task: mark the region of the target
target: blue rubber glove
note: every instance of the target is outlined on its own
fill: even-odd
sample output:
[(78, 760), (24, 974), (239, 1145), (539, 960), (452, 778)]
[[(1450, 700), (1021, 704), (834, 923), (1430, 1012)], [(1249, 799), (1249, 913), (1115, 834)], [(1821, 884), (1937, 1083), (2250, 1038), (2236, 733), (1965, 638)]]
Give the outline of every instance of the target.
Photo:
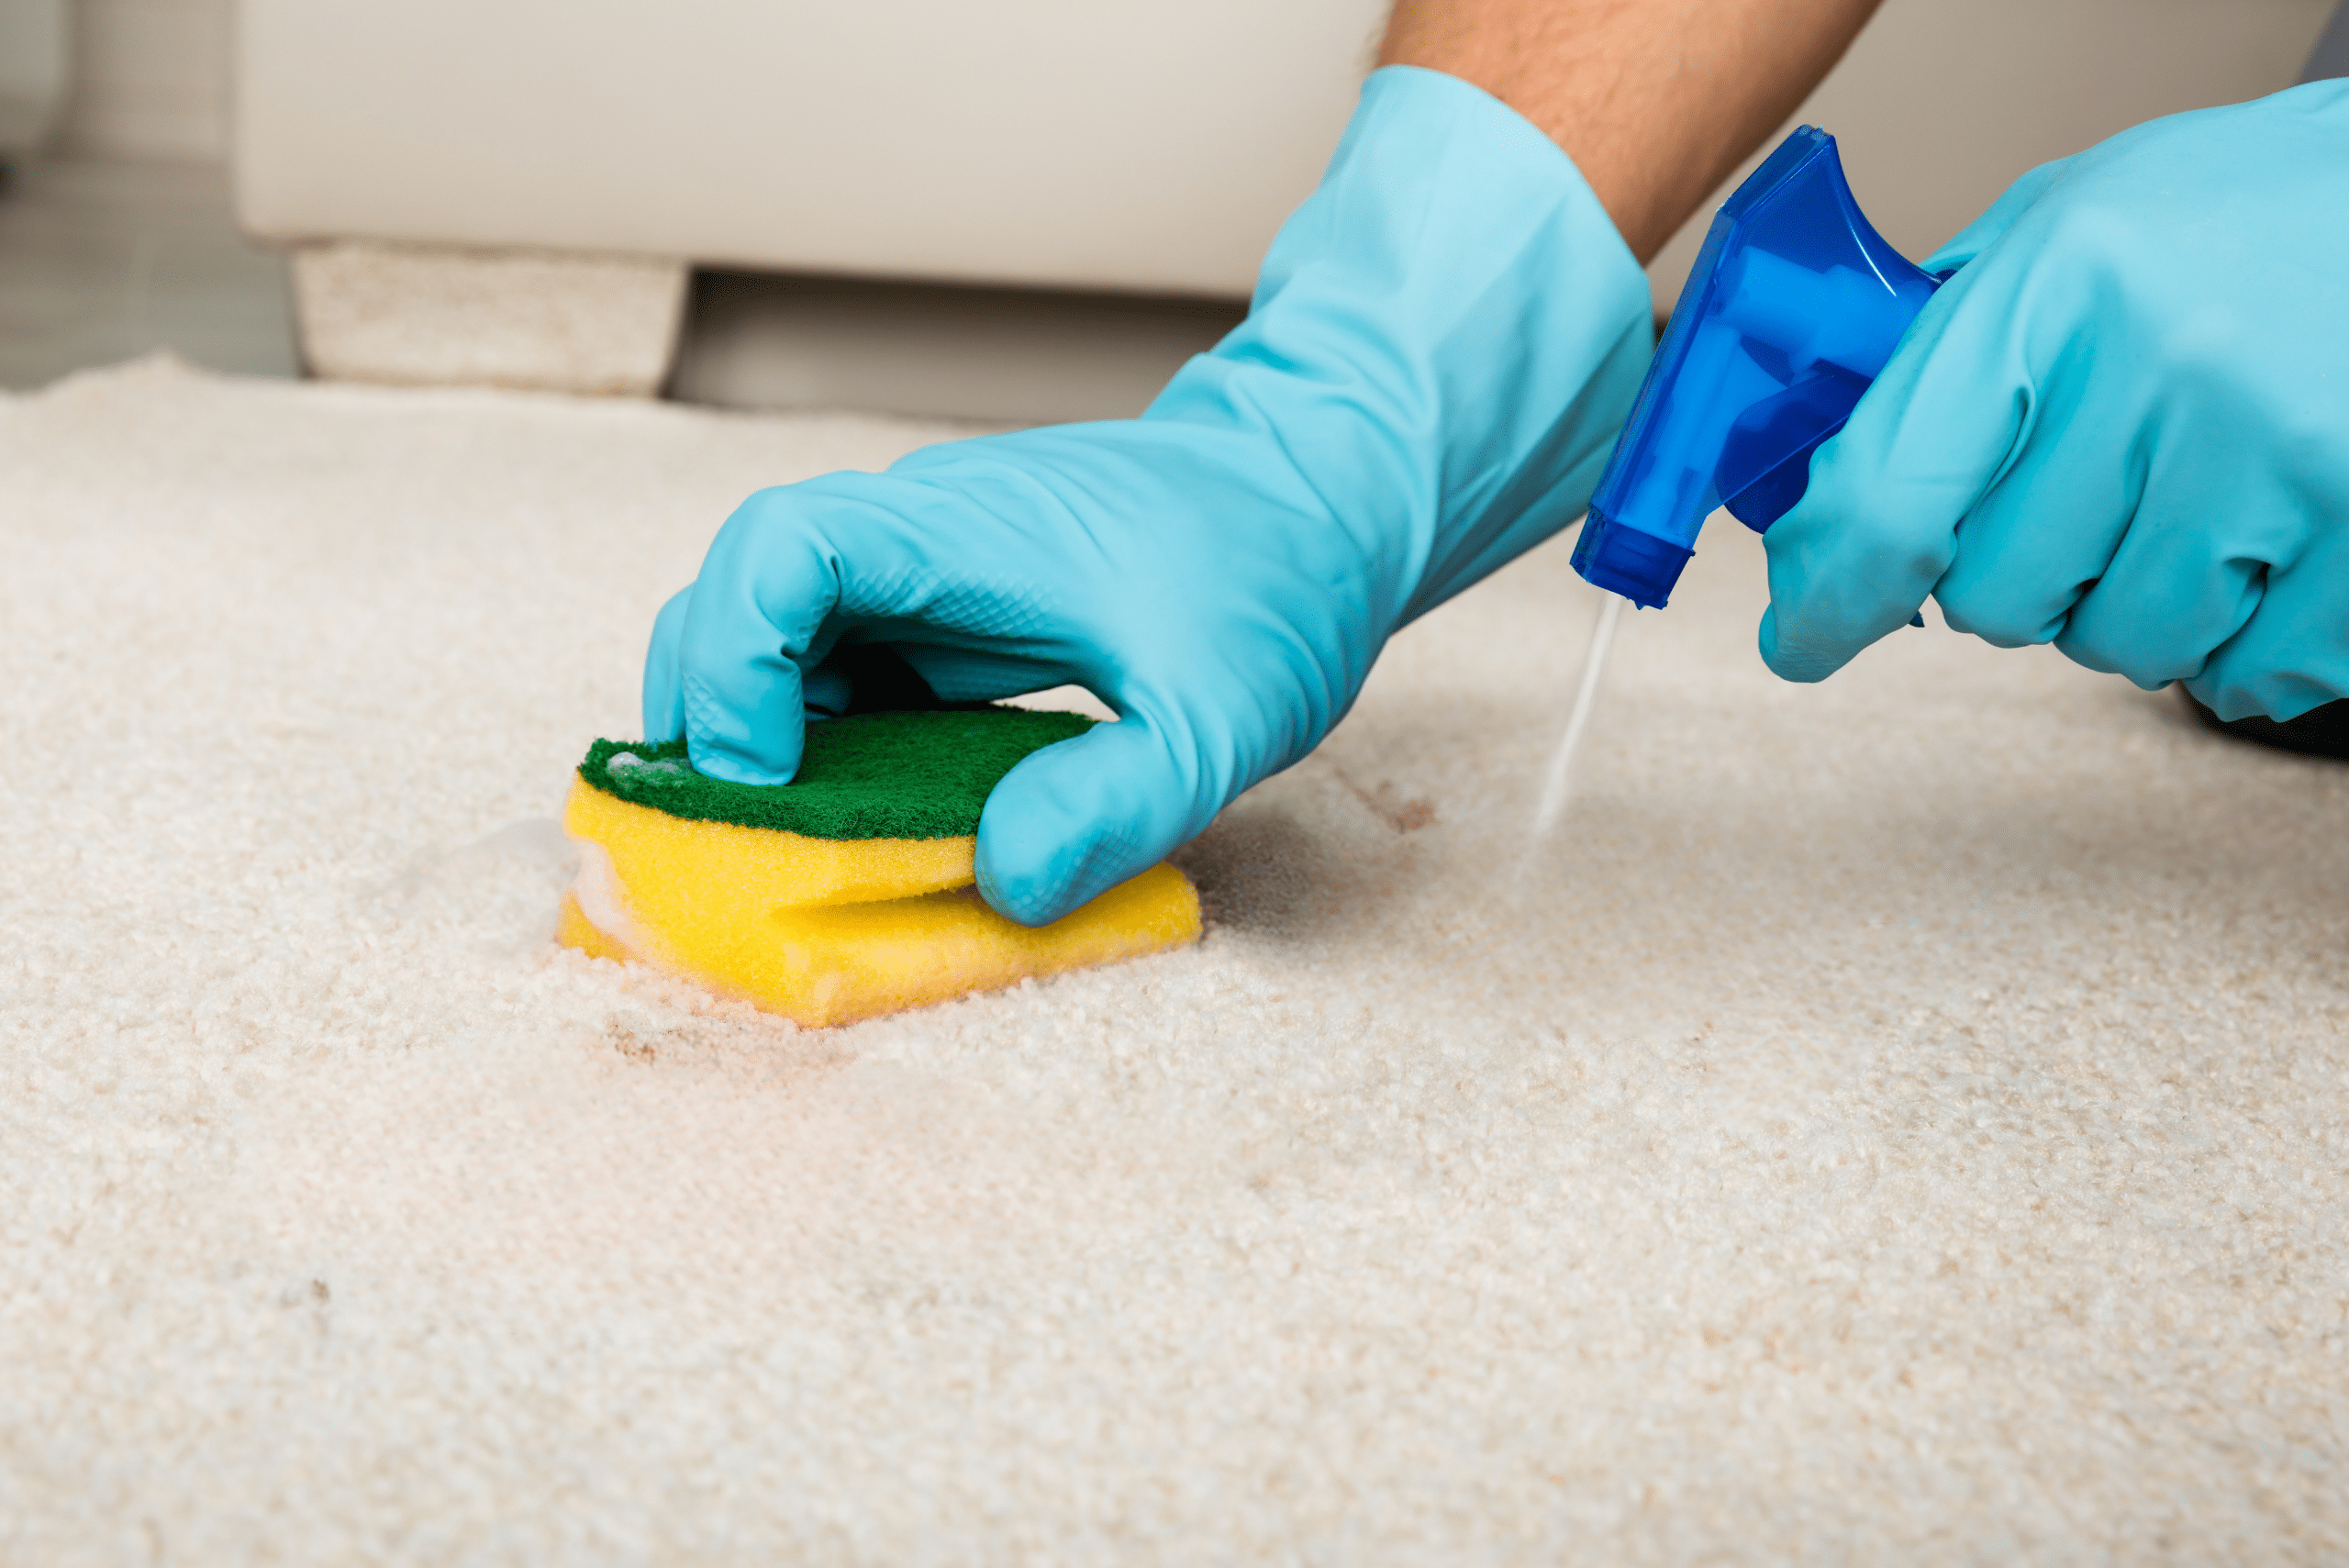
[(2349, 690), (2349, 85), (2328, 82), (2243, 105), (2155, 120), (2028, 175), (1924, 266), (1961, 269), (1929, 304), (1843, 431), (1818, 450), (1807, 495), (1766, 533), (1772, 605), (1759, 634), (1763, 657), (1782, 677), (1815, 682), (1907, 621), (1930, 593), (1954, 627), (2005, 647), (2052, 641), (2075, 662), (2156, 688), (2176, 679), (2221, 716), (2290, 717)]
[(644, 706), (649, 736), (685, 735), (696, 768), (737, 782), (784, 783), (798, 765), (806, 706), (834, 704), (834, 651), (885, 644), (948, 700), (990, 699), (1070, 683), (1090, 688), (1121, 717), (1020, 762), (989, 796), (977, 835), (977, 885), (996, 910), (1029, 924), (1047, 922), (1146, 868), (1203, 828), (1241, 791), (1304, 757), (1345, 714), (1392, 632), (1574, 520), (1586, 503), (1650, 353), (1650, 297), (1641, 271), (1570, 160), (1527, 121), (1481, 91), (1436, 72), (1390, 67), (1373, 75), (1322, 185), (1285, 226), (1267, 257), (1250, 317), (1212, 352), (1189, 361), (1141, 419), (1034, 429), (927, 448), (877, 475), (843, 473), (753, 495), (721, 528), (695, 584), (660, 613), (647, 665)]

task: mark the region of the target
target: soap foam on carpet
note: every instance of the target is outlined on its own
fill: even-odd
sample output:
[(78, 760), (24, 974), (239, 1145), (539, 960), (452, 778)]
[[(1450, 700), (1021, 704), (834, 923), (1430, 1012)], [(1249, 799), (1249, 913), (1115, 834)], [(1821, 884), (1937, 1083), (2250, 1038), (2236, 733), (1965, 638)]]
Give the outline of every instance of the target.
[(553, 817), (586, 740), (633, 732), (642, 637), (728, 509), (756, 486), (888, 459), (951, 430), (907, 422), (221, 380), (151, 361), (0, 402), (0, 673), (10, 753), (0, 806), (0, 1562), (729, 1562), (2332, 1560), (2349, 1552), (2348, 769), (2230, 745), (2122, 682), (1933, 630), (1901, 632), (1821, 688), (1775, 683), (1751, 649), (1765, 585), (1758, 543), (1717, 522), (1670, 611), (1628, 617), (1563, 827), (1540, 845), (1526, 831), (1596, 607), (1556, 542), (1401, 635), (1342, 729), (1179, 854), (1211, 917), (1201, 947), (836, 1031), (807, 1031), (647, 973), (556, 951), (548, 938), (573, 862)]

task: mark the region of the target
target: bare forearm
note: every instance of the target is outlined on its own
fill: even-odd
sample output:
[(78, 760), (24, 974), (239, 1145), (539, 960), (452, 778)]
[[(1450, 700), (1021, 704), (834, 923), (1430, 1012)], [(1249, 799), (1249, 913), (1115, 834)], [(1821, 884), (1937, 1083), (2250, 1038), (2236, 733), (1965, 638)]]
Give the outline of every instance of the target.
[(1506, 102), (1550, 136), (1572, 156), (1637, 257), (1648, 261), (1715, 186), (1782, 121), (1836, 62), (1880, 0), (1396, 0), (1378, 63), (1423, 66), (1463, 78)]

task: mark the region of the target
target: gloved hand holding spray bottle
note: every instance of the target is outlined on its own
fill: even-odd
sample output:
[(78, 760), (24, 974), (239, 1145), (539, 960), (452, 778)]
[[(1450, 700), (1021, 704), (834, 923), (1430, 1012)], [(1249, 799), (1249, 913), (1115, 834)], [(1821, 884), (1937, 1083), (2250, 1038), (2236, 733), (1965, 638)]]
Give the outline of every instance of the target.
[[(1780, 147), (1722, 207), (1594, 498), (1574, 562), (1588, 581), (1643, 606), (1661, 606), (1716, 505), (1767, 534), (1772, 604), (1759, 629), (1762, 658), (1787, 680), (1822, 680), (1935, 598), (1949, 627), (2006, 648), (2050, 643), (2076, 662), (2154, 690), (2176, 682), (2220, 717), (2288, 719), (2349, 695), (2349, 304), (2340, 259), (2349, 243), (2349, 82), (2318, 81), (2257, 100), (2155, 119), (2027, 173), (1920, 268), (1902, 261), (1857, 212), (1827, 136), (1806, 128)], [(1568, 740), (1577, 737), (1619, 600), (1609, 600)], [(1562, 747), (1543, 810), (1556, 814), (1571, 746)]]

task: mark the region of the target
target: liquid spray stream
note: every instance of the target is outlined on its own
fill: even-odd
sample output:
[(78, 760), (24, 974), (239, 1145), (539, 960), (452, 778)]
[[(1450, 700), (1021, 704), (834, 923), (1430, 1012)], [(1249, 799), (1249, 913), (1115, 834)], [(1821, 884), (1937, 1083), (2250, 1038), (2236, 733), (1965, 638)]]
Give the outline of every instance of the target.
[(1546, 835), (1561, 817), (1569, 798), (1573, 762), (1593, 710), (1620, 616), (1627, 601), (1618, 594), (1602, 592), (1603, 606), (1596, 622), (1565, 732), (1549, 764), (1536, 814), (1534, 830), (1537, 837)]
[(1537, 836), (1550, 832), (1568, 804), (1575, 756), (1589, 721), (1624, 599), (1662, 609), (1689, 561), (1706, 517), (1720, 507), (1756, 531), (1765, 530), (1806, 494), (1812, 451), (1841, 428), (1943, 280), (1907, 261), (1865, 219), (1846, 182), (1832, 136), (1805, 126), (1790, 135), (1719, 208), (1590, 503), (1571, 556), (1573, 569), (1605, 595), (1565, 733), (1549, 764), (1534, 822)]

